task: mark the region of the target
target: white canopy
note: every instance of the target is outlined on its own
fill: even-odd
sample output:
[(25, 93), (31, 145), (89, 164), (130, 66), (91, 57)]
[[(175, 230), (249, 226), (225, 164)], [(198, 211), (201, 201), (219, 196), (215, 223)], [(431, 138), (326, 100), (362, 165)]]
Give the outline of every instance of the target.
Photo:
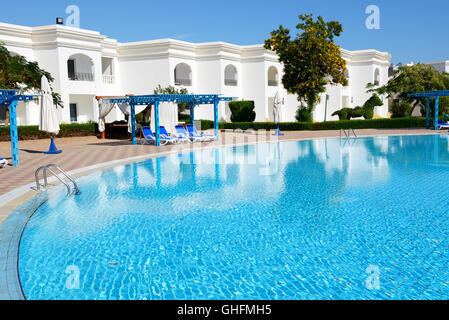
[(111, 112), (115, 105), (109, 102), (104, 100), (100, 100), (99, 107), (99, 116), (98, 127), (100, 132), (104, 132), (105, 130), (105, 119), (107, 115)]
[(41, 103), (41, 109), (39, 126), (39, 130), (42, 131), (57, 135), (59, 133), (60, 129), (59, 123), (57, 115), (57, 111), (56, 107), (53, 102), (53, 99), (51, 89), (48, 80), (45, 76), (42, 76), (41, 81), (41, 88), (42, 92)]

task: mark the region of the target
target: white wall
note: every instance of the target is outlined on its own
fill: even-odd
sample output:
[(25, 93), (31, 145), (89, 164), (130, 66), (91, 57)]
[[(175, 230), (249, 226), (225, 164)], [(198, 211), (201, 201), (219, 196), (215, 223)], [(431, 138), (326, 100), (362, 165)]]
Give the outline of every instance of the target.
[[(105, 96), (119, 96), (127, 94), (151, 94), (159, 84), (163, 87), (174, 85), (174, 69), (178, 63), (187, 63), (192, 69), (192, 86), (186, 87), (190, 93), (201, 94), (222, 94), (242, 100), (254, 100), (256, 108), (256, 121), (273, 120), (272, 101), (278, 91), (286, 103), (282, 106), (282, 121), (294, 121), (297, 108), (299, 104), (295, 95), (289, 95), (282, 85), (282, 67), (274, 54), (265, 50), (262, 45), (250, 46), (238, 46), (221, 42), (197, 44), (167, 39), (121, 44), (94, 31), (75, 29), (63, 26), (49, 26), (34, 28), (16, 26), (0, 23), (0, 41), (5, 42), (9, 49), (39, 63), (40, 67), (50, 72), (55, 79), (53, 87), (60, 94), (65, 105), (59, 115), (62, 122), (70, 122), (70, 101), (78, 100), (82, 106), (79, 121), (97, 121), (98, 108), (93, 99), (94, 95)], [(343, 56), (347, 59), (350, 78), (348, 87), (334, 86), (328, 88), (327, 92), (330, 96), (327, 116), (327, 120), (333, 120), (338, 118), (329, 116), (343, 106), (342, 96), (347, 96), (351, 107), (362, 105), (370, 96), (366, 91), (366, 83), (374, 81), (374, 70), (379, 67), (381, 78), (381, 85), (387, 82), (390, 55), (373, 50), (355, 51), (351, 52), (343, 50)], [(71, 57), (78, 58), (76, 64), (76, 72), (94, 73), (96, 81), (72, 81), (68, 79), (67, 60)], [(22, 124), (37, 124), (39, 111), (39, 107), (30, 103), (17, 111)], [(224, 70), (230, 63), (238, 70), (238, 86), (224, 86)], [(102, 58), (112, 59), (115, 82), (111, 84), (103, 82)], [(213, 105), (196, 107), (196, 119), (213, 119)], [(279, 87), (268, 86), (268, 69), (271, 65), (277, 67), (279, 78)], [(323, 98), (314, 112), (314, 121), (324, 121), (325, 94)], [(226, 112), (225, 103), (219, 103), (219, 120), (225, 120), (230, 116)], [(115, 110), (105, 120), (110, 121), (120, 120), (124, 118), (120, 111)], [(377, 115), (387, 116), (388, 105), (375, 111)]]

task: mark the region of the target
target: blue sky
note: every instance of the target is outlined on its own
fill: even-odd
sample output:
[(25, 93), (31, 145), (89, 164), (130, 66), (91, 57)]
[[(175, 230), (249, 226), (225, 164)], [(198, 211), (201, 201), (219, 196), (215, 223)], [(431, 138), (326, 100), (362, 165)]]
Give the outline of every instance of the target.
[[(342, 22), (345, 32), (336, 42), (348, 50), (368, 49), (372, 48), (390, 52), (393, 56), (392, 62), (424, 62), (449, 60), (449, 0), (429, 0), (425, 1), (405, 0), (339, 0), (280, 0), (274, 1), (256, 0), (226, 0), (218, 1), (190, 0), (142, 1), (132, 0), (120, 1), (88, 0), (33, 0), (21, 0), (17, 1), (3, 1), (0, 10), (0, 22), (32, 26), (53, 24), (57, 16), (66, 17), (65, 8), (73, 4), (79, 6), (81, 13), (81, 28), (99, 31), (103, 34), (123, 42), (146, 40), (169, 37), (192, 42), (223, 41), (238, 44), (252, 44), (263, 43), (271, 31), (281, 24), (294, 30), (300, 13), (311, 13), (322, 16), (327, 20), (336, 20)], [(365, 26), (365, 21), (368, 16), (365, 12), (367, 5), (377, 5), (380, 9), (380, 30), (368, 30)]]

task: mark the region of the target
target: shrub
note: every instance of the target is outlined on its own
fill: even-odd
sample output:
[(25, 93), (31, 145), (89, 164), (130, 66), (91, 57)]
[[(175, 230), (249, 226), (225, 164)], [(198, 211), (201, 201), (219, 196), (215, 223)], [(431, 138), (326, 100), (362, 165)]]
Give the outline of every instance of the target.
[(199, 120), (200, 124), (200, 126), (199, 126), (201, 130), (206, 130), (213, 129), (214, 127), (214, 121), (206, 120)]
[(296, 112), (296, 116), (295, 117), (298, 122), (312, 122), (313, 120), (312, 113), (306, 108), (298, 108)]
[(234, 122), (252, 122), (256, 119), (256, 114), (254, 110), (255, 106), (254, 101), (234, 101), (229, 103), (229, 107), (231, 111), (231, 121)]
[(353, 109), (349, 108), (344, 108), (340, 110), (333, 113), (332, 116), (338, 116), (340, 120), (350, 120), (352, 116)]
[(188, 123), (192, 122), (191, 121), (190, 115), (182, 114), (183, 113), (179, 114), (178, 119), (178, 121)]
[(373, 94), (370, 99), (367, 100), (362, 107), (358, 106), (353, 109), (349, 108), (344, 108), (340, 110), (333, 113), (332, 116), (339, 116), (339, 120), (349, 120), (352, 118), (356, 118), (363, 117), (367, 120), (373, 119), (374, 115), (374, 108), (377, 106), (382, 106), (383, 102), (382, 101), (377, 94)]
[[(85, 124), (60, 124), (60, 131), (57, 137), (67, 137), (90, 136), (95, 136), (97, 131), (95, 123), (89, 123)], [(29, 140), (44, 139), (48, 139), (49, 134), (38, 130), (38, 126), (18, 126), (18, 134), (19, 140)], [(10, 127), (0, 127), (0, 141), (10, 141)]]
[(412, 105), (408, 102), (404, 101), (400, 101), (396, 100), (392, 104), (390, 108), (392, 114), (392, 118), (399, 118), (408, 116), (412, 113), (413, 109)]

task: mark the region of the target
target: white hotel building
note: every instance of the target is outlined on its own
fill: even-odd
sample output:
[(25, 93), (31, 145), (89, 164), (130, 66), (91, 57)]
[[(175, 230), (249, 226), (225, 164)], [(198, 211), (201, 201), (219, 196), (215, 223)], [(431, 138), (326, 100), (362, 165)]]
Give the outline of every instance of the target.
[[(220, 42), (203, 43), (197, 44), (169, 39), (165, 39), (128, 43), (120, 43), (97, 32), (58, 25), (35, 27), (29, 27), (0, 23), (0, 40), (12, 53), (25, 56), (28, 60), (38, 62), (40, 67), (50, 72), (55, 79), (53, 87), (56, 92), (60, 93), (65, 107), (60, 110), (60, 119), (62, 123), (98, 121), (98, 103), (95, 96), (120, 96), (130, 94), (152, 94), (157, 85), (185, 87), (192, 94), (221, 94), (243, 100), (255, 100), (257, 121), (271, 121), (273, 117), (273, 100), (278, 91), (284, 101), (281, 114), (282, 121), (287, 122), (294, 121), (298, 103), (296, 96), (287, 94), (281, 83), (283, 69), (277, 56), (260, 45), (241, 46)], [(325, 112), (325, 94), (313, 115), (315, 121), (338, 120), (330, 115), (343, 107), (354, 107), (363, 104), (370, 96), (366, 91), (366, 84), (370, 82), (382, 85), (387, 83), (391, 54), (374, 50), (348, 51), (342, 49), (342, 55), (347, 61), (349, 83), (348, 87), (336, 86), (329, 86), (326, 93), (329, 97), (326, 116)], [(39, 106), (32, 102), (20, 105), (17, 111), (19, 125), (37, 125), (39, 120)], [(213, 119), (213, 108), (201, 106), (196, 109), (196, 119)], [(225, 103), (221, 103), (219, 109), (220, 120), (230, 121), (230, 112)], [(384, 98), (384, 106), (376, 108), (375, 114), (386, 118), (388, 111), (388, 101)], [(124, 119), (123, 114), (116, 108), (105, 120), (112, 121)]]

